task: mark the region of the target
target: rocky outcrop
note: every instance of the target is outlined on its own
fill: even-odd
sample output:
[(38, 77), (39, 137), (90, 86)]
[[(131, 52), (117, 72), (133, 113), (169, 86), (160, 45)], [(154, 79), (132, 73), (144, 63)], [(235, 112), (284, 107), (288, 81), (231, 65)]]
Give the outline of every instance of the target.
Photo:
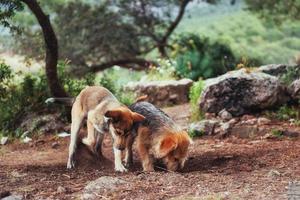
[(199, 104), (202, 111), (212, 113), (218, 113), (224, 109), (234, 116), (238, 116), (260, 110), (270, 108), (277, 105), (280, 105), (288, 101), (288, 96), (284, 86), (281, 83), (277, 77), (260, 72), (249, 72), (244, 69), (230, 72), (216, 78), (208, 79), (205, 82), (205, 87), (199, 100)]
[(288, 91), (290, 95), (293, 100), (298, 102), (300, 99), (300, 79), (298, 79), (294, 81), (289, 85), (288, 90)]
[(132, 82), (125, 86), (124, 90), (134, 92), (137, 96), (148, 95), (148, 97), (147, 101), (159, 106), (164, 106), (176, 104), (181, 104), (186, 103), (188, 102), (188, 98), (189, 90), (193, 83), (193, 81), (189, 79), (183, 79), (179, 80), (158, 81), (144, 82)]
[[(300, 65), (295, 65), (277, 64), (271, 64), (269, 65), (265, 65), (258, 68), (257, 67), (257, 72), (261, 72), (274, 76), (279, 77), (283, 76), (283, 75), (288, 73), (289, 71), (298, 72), (300, 73)], [(295, 80), (296, 78), (300, 78), (295, 76), (296, 77), (290, 77), (293, 78)], [(296, 72), (295, 74), (297, 74)]]

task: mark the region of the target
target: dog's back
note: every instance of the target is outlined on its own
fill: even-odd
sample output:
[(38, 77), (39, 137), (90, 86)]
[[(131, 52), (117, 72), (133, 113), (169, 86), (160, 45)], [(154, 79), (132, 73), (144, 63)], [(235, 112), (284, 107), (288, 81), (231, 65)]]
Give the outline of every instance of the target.
[(106, 101), (107, 103), (111, 104), (115, 104), (120, 105), (120, 104), (113, 94), (110, 91), (103, 87), (99, 86), (89, 86), (82, 90), (82, 91), (77, 98), (79, 98), (81, 105), (83, 111), (86, 112), (93, 109), (102, 102)]
[(143, 101), (141, 102), (137, 102), (133, 104), (129, 107), (132, 111), (136, 112), (142, 115), (146, 118), (143, 122), (138, 122), (140, 123), (136, 125), (141, 125), (146, 126), (149, 128), (152, 133), (156, 132), (163, 127), (171, 129), (178, 129), (178, 128), (175, 123), (168, 115), (158, 108), (153, 105), (153, 104)]

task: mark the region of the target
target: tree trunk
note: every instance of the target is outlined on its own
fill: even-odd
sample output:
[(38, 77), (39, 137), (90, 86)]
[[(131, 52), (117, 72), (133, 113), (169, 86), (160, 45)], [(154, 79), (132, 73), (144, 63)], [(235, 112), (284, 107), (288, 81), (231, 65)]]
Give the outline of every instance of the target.
[(58, 77), (57, 71), (58, 51), (58, 44), (56, 36), (54, 31), (51, 25), (49, 18), (43, 11), (36, 0), (20, 0), (23, 2), (28, 6), (37, 19), (42, 29), (46, 48), (46, 73), (48, 84), (49, 85), (51, 94), (55, 97), (67, 97), (69, 96), (64, 89), (60, 83)]

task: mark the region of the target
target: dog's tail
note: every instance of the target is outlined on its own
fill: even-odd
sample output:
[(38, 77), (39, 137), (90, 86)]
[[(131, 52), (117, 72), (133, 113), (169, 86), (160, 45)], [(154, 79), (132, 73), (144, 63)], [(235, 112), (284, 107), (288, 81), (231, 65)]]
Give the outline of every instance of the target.
[(135, 103), (139, 102), (144, 101), (148, 98), (148, 95), (145, 95), (138, 97), (135, 102)]
[(48, 98), (45, 102), (47, 104), (51, 104), (53, 103), (67, 105), (72, 106), (75, 100), (75, 98), (68, 97), (58, 98), (54, 97), (50, 97), (52, 98)]

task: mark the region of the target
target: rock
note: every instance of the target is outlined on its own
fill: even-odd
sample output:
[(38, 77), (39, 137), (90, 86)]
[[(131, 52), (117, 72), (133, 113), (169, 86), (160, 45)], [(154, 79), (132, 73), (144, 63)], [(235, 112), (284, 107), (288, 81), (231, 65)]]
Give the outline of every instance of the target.
[(23, 120), (20, 127), (21, 129), (29, 132), (30, 133), (36, 132), (41, 133), (46, 133), (59, 131), (63, 130), (64, 126), (64, 122), (61, 119), (60, 114), (52, 114), (40, 115), (36, 113), (30, 113), (23, 118), (26, 120)]
[[(256, 71), (258, 72), (262, 72), (273, 76), (280, 77), (287, 73), (289, 71), (295, 71), (293, 72), (299, 71), (300, 73), (300, 65), (295, 65), (277, 64), (272, 64), (268, 65), (265, 65), (258, 68), (257, 69)], [(296, 77), (291, 77), (294, 78), (298, 78)]]
[(299, 137), (300, 133), (295, 131), (284, 130), (282, 133), (283, 136), (297, 138), (295, 137)]
[(281, 176), (281, 173), (279, 171), (275, 170), (274, 171), (273, 169), (269, 171), (268, 174), (269, 177), (276, 177)]
[(3, 145), (6, 145), (8, 142), (9, 138), (7, 137), (2, 137), (0, 142), (2, 146)]
[(11, 195), (6, 197), (5, 197), (0, 200), (21, 200), (24, 198), (20, 195)]
[(255, 118), (251, 119), (250, 119), (243, 121), (241, 121), (241, 124), (253, 125), (257, 123), (258, 120)]
[(32, 141), (33, 140), (29, 137), (27, 136), (26, 135), (24, 139), (22, 139), (23, 144), (24, 143), (28, 143)]
[(246, 114), (280, 105), (288, 101), (288, 97), (286, 93), (285, 88), (281, 83), (278, 78), (261, 72), (254, 72), (248, 73), (245, 69), (241, 69), (227, 73), (216, 78), (208, 79), (205, 82), (205, 87), (199, 100), (200, 107), (202, 111), (212, 113), (218, 113), (222, 110), (225, 109), (234, 116), (239, 116)]
[(232, 114), (230, 113), (225, 109), (224, 109), (220, 111), (218, 115), (219, 117), (220, 115), (221, 119), (225, 120), (226, 121), (230, 120), (231, 118), (232, 120)]
[(122, 185), (126, 184), (127, 182), (121, 179), (116, 177), (103, 176), (101, 177), (88, 183), (86, 187), (85, 187), (82, 196), (81, 194), (81, 199), (88, 200), (93, 199), (97, 199), (98, 194), (100, 197), (101, 195), (104, 191), (108, 191), (112, 192), (116, 190)]
[(260, 127), (262, 125), (266, 125), (271, 123), (271, 120), (268, 119), (263, 117), (259, 117), (257, 120), (257, 123)]
[(240, 138), (253, 138), (257, 135), (258, 131), (258, 127), (257, 126), (249, 125), (245, 126), (247, 125), (237, 125), (231, 128), (231, 134), (236, 136)]
[(195, 132), (197, 136), (198, 135), (213, 135), (215, 127), (219, 124), (219, 121), (215, 120), (204, 120), (194, 123), (192, 123), (189, 128), (189, 132)]
[(62, 132), (57, 135), (57, 136), (62, 138), (67, 137), (71, 136), (70, 135), (70, 134), (66, 132)]
[(66, 193), (67, 190), (65, 190), (67, 189), (61, 186), (58, 186), (57, 191), (57, 193)]
[(160, 106), (164, 106), (174, 104), (180, 104), (187, 103), (188, 101), (189, 90), (193, 83), (193, 81), (189, 79), (183, 79), (179, 80), (156, 81), (146, 82), (132, 82), (126, 85), (124, 88), (125, 91), (130, 91), (135, 93), (137, 97), (140, 96), (144, 95), (148, 95), (148, 97), (147, 101), (156, 105)]
[(293, 100), (297, 102), (300, 100), (300, 79), (298, 79), (294, 81), (288, 86), (288, 91), (292, 99)]

